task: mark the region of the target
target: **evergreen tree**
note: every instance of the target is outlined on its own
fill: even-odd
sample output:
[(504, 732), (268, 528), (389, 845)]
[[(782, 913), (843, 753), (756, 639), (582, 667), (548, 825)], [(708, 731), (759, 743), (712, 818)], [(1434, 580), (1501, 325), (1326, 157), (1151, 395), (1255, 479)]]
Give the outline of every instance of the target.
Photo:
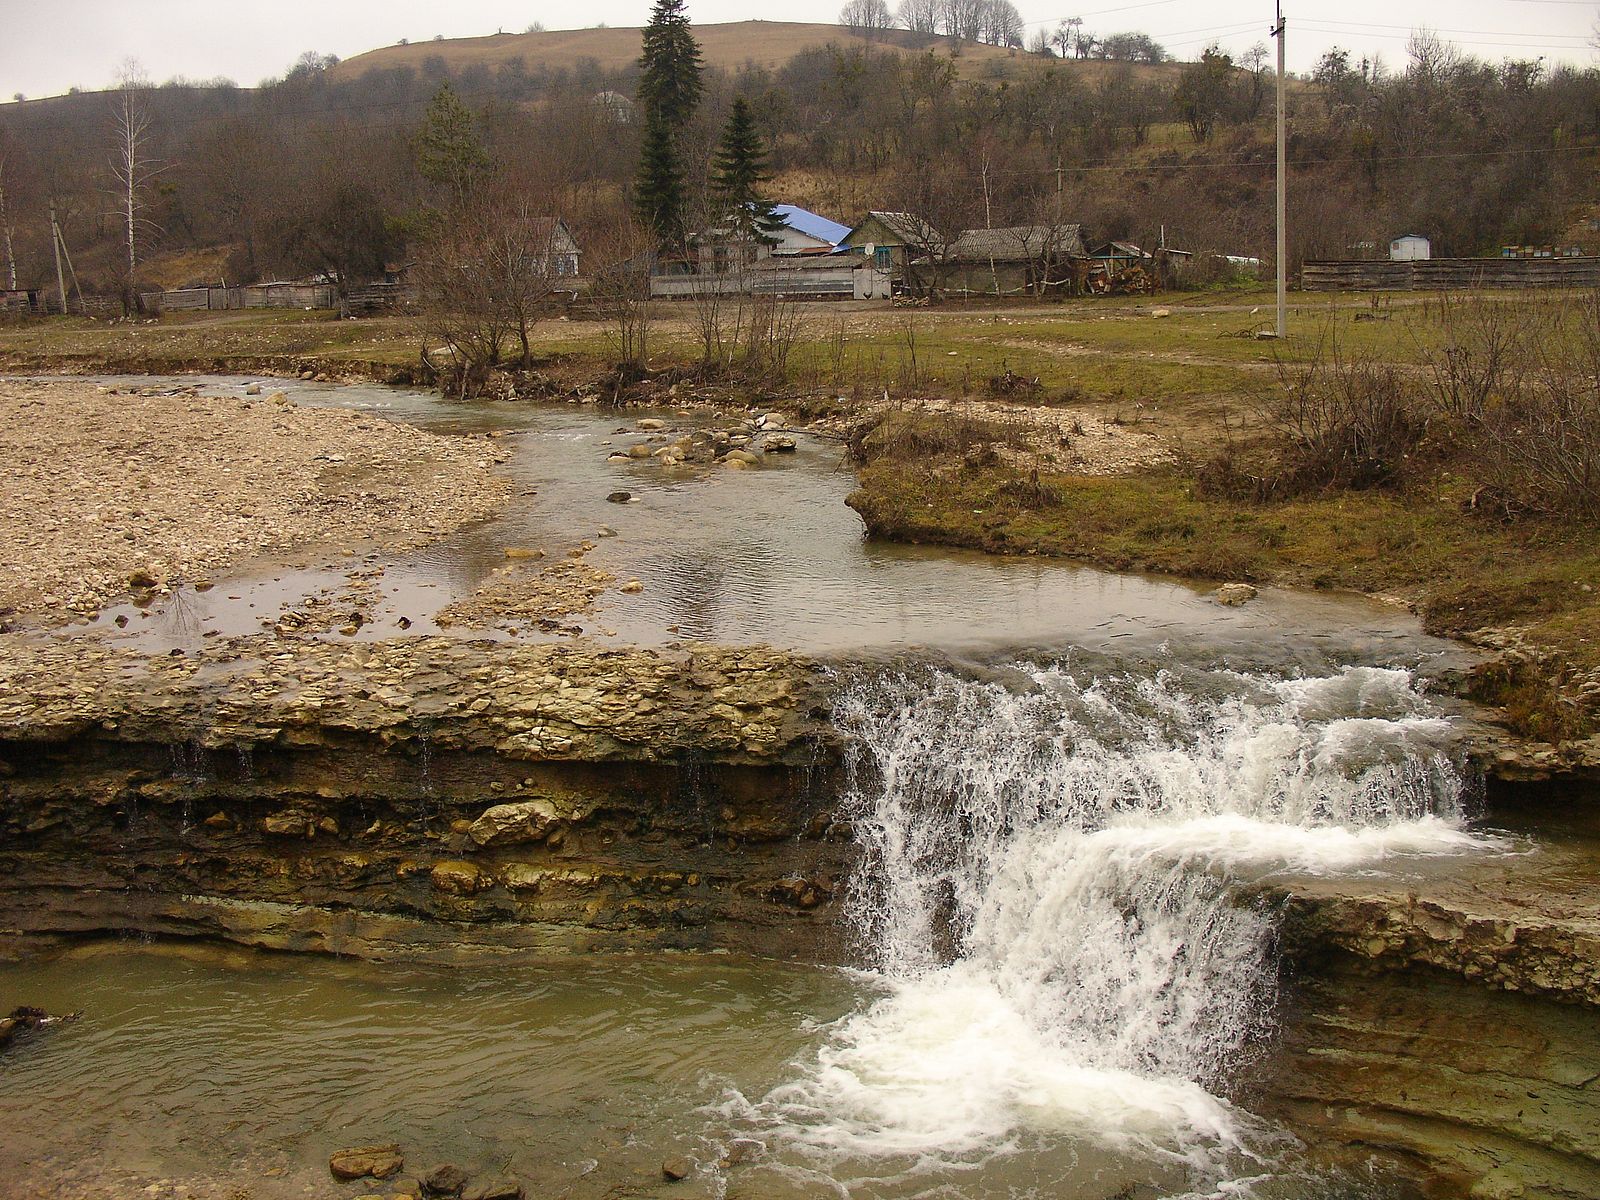
[(712, 188), (734, 233), (770, 245), (775, 243), (786, 222), (774, 212), (772, 203), (759, 195), (760, 186), (771, 179), (765, 151), (747, 100), (741, 97), (734, 100), (730, 116), (712, 163)]
[(476, 182), (491, 166), (490, 157), (479, 136), (475, 117), (447, 82), (440, 86), (430, 102), (414, 144), (418, 170), (424, 178), (448, 188), (453, 203), (460, 204), (472, 190)]
[(701, 50), (693, 36), (681, 0), (657, 0), (650, 22), (643, 31), (643, 50), (639, 65), (641, 73), (637, 94), (647, 120), (659, 116), (674, 135), (682, 130), (691, 118), (703, 92)]
[(683, 184), (673, 132), (658, 115), (647, 121), (642, 140), (640, 168), (635, 187), (634, 204), (640, 220), (654, 231), (661, 246), (678, 244), (683, 239)]
[(634, 202), (641, 219), (653, 229), (664, 245), (679, 241), (683, 236), (684, 193), (677, 140), (692, 117), (702, 92), (700, 47), (693, 37), (681, 0), (657, 0), (650, 22), (644, 30), (638, 95), (645, 122)]

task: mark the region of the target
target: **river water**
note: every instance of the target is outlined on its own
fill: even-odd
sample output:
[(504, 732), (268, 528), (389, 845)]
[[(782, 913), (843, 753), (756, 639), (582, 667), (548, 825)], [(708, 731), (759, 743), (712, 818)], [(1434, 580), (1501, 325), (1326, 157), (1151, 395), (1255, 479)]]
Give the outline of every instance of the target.
[[(1332, 645), (1372, 660), (1413, 653), (1422, 643), (1415, 620), (1402, 610), (1352, 597), (1269, 590), (1249, 606), (1225, 609), (1208, 599), (1209, 587), (1161, 577), (1121, 574), (1037, 559), (867, 541), (859, 517), (843, 503), (855, 484), (838, 442), (800, 435), (796, 453), (764, 455), (761, 470), (607, 462), (607, 456), (642, 439), (637, 412), (605, 415), (591, 406), (445, 402), (438, 395), (384, 387), (266, 381), (267, 390), (284, 389), (297, 403), (334, 405), (455, 434), (503, 433), (514, 497), (502, 515), (413, 554), (291, 558), (228, 578), (206, 592), (187, 587), (149, 609), (108, 608), (88, 630), (157, 650), (194, 645), (204, 636), (252, 634), (313, 594), (338, 592), (351, 570), (383, 569), (358, 638), (366, 640), (440, 632), (431, 617), (471, 593), (507, 562), (506, 547), (542, 548), (554, 559), (585, 539), (595, 544), (586, 561), (644, 586), (639, 594), (605, 593), (592, 613), (569, 622), (601, 642), (652, 646), (675, 640), (768, 644), (822, 655), (921, 646), (949, 651), (1067, 645), (1107, 648), (1197, 643), (1246, 651), (1270, 644), (1288, 658), (1298, 646), (1320, 653)], [(196, 385), (209, 394), (242, 395), (250, 380), (229, 377), (113, 377), (103, 383), (173, 389)], [(737, 429), (742, 413), (725, 418), (657, 413), (674, 430), (712, 425)], [(447, 632), (474, 637), (541, 637), (539, 630), (455, 627)], [(635, 503), (608, 503), (616, 491), (631, 492)]]
[[(1384, 1173), (1332, 1158), (1254, 1115), (1239, 1069), (1272, 1049), (1277, 981), (1272, 910), (1240, 899), (1240, 885), (1277, 877), (1409, 874), (1503, 847), (1470, 828), (1472, 782), (1459, 763), (1455, 725), (1411, 670), (1442, 652), (1400, 617), (1362, 602), (1279, 596), (1233, 611), (1180, 584), (862, 543), (833, 450), (813, 447), (760, 472), (668, 477), (651, 464), (618, 481), (604, 455), (618, 422), (573, 410), (447, 412), (434, 401), (350, 388), (336, 398), (440, 424), (519, 426), (513, 469), (535, 488), (526, 507), (386, 572), (405, 606), (407, 570), (467, 590), (510, 545), (606, 522), (620, 535), (599, 543), (646, 591), (604, 606), (593, 620), (636, 642), (692, 635), (835, 650), (928, 645), (984, 659), (961, 669), (906, 654), (838, 667), (833, 718), (850, 747), (844, 809), (864, 853), (845, 905), (865, 971), (704, 956), (619, 957), (459, 972), (122, 943), (89, 947), (48, 960), (0, 965), (0, 1002), (84, 1012), (0, 1057), (0, 1196), (134, 1194), (216, 1196), (356, 1195), (358, 1186), (330, 1190), (325, 1157), (343, 1145), (401, 1141), (414, 1168), (445, 1160), (522, 1178), (533, 1196), (920, 1197), (1380, 1197), (1393, 1191)], [(697, 1169), (684, 1184), (663, 1181), (661, 1159), (682, 1153)], [(140, 639), (187, 636), (159, 614)], [(606, 504), (617, 485), (639, 491), (640, 505)], [(1004, 653), (1007, 641), (1049, 648)]]

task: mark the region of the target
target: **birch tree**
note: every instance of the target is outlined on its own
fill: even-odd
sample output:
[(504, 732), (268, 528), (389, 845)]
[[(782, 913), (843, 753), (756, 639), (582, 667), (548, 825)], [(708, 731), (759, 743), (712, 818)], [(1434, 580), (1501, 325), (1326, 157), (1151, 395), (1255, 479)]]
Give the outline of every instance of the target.
[(7, 175), (8, 151), (4, 143), (0, 141), (0, 245), (5, 257), (8, 289), (17, 290), (17, 274), (13, 240), (13, 229), (10, 218), (7, 200)]
[(137, 63), (129, 60), (124, 66), (113, 104), (114, 147), (111, 164), (123, 233), (124, 273), (121, 290), (124, 315), (131, 313), (138, 304), (134, 294), (135, 276), (144, 235), (155, 231), (155, 225), (147, 218), (149, 182), (162, 165), (151, 155), (152, 125), (146, 100), (149, 85)]

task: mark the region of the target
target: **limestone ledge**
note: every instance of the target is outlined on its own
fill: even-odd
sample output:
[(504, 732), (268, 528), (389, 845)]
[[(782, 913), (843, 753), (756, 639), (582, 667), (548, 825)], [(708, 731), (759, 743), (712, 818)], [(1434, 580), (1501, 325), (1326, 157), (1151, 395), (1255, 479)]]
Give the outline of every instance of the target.
[(1339, 955), (1368, 969), (1395, 972), (1429, 967), (1495, 990), (1516, 992), (1576, 1005), (1600, 1007), (1600, 889), (1594, 882), (1593, 864), (1581, 851), (1554, 849), (1461, 862), (1448, 875), (1423, 881), (1389, 882), (1362, 878), (1306, 880), (1268, 885), (1257, 893), (1282, 906), (1282, 946), (1287, 958), (1304, 963)]
[(520, 644), (432, 637), (370, 643), (239, 638), (182, 654), (153, 657), (91, 640), (0, 635), (0, 741), (59, 742), (76, 737), (147, 742), (188, 742), (208, 749), (230, 745), (326, 743), (344, 736), (423, 744), (432, 749), (486, 750), (517, 760), (655, 761), (691, 755), (720, 762), (800, 764), (812, 758), (821, 733), (818, 666), (772, 649), (679, 644), (656, 650), (603, 648), (586, 643)]

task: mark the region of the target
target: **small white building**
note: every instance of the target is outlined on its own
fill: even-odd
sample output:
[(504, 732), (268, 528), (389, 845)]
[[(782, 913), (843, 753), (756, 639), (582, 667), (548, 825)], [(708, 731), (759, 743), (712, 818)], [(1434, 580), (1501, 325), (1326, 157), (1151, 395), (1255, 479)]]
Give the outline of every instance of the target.
[(1390, 261), (1421, 261), (1431, 259), (1431, 242), (1426, 236), (1413, 234), (1405, 234), (1390, 241)]

